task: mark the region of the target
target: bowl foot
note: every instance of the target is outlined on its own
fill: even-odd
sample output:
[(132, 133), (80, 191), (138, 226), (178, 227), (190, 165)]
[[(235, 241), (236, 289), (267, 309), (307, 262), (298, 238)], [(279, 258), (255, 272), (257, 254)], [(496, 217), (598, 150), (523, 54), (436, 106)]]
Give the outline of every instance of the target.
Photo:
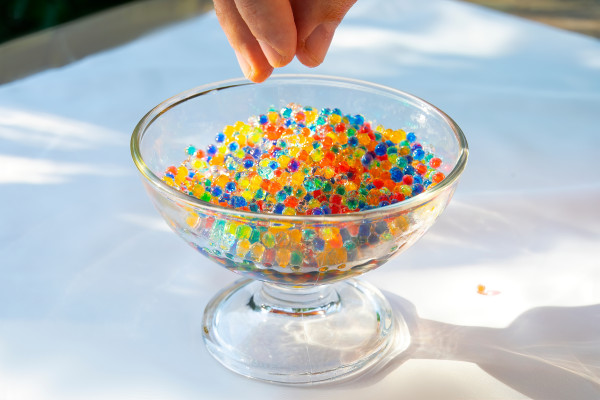
[[(283, 384), (311, 384), (345, 379), (363, 372), (384, 359), (393, 341), (395, 354), (409, 346), (409, 333), (403, 320), (393, 314), (389, 303), (377, 289), (361, 281), (350, 279), (333, 284), (302, 287), (294, 287), (248, 280), (238, 282), (217, 294), (206, 307), (203, 323), (204, 339), (209, 352), (227, 368), (247, 377)], [(405, 347), (398, 350), (398, 344)]]

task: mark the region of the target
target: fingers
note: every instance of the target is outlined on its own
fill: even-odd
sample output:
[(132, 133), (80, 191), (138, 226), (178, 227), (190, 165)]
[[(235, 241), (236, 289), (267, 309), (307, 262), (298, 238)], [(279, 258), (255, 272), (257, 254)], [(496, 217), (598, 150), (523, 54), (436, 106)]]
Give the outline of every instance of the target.
[(259, 44), (270, 65), (274, 67), (282, 67), (290, 63), (295, 56), (297, 39), (294, 18), (289, 0), (234, 0), (240, 14)]
[(328, 50), (337, 27), (356, 0), (291, 0), (297, 34), (296, 56), (301, 63), (309, 67), (316, 67), (322, 63)]
[(226, 35), (230, 44), (234, 50), (242, 71), (247, 78), (255, 82), (262, 82), (271, 75), (273, 68), (264, 54), (261, 47), (238, 11), (234, 0), (214, 0), (215, 11), (220, 24)]

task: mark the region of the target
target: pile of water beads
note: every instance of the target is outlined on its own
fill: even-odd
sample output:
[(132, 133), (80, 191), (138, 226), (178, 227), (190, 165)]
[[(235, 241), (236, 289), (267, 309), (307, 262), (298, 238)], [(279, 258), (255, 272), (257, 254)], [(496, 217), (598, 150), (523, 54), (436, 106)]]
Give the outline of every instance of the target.
[(427, 146), (418, 142), (415, 133), (389, 129), (380, 125), (375, 127), (361, 115), (345, 115), (337, 108), (324, 108), (319, 111), (312, 107), (290, 104), (278, 110), (272, 106), (265, 114), (249, 118), (247, 123), (239, 121), (216, 134), (215, 143), (202, 150), (191, 145), (185, 150), (188, 157), (178, 166), (169, 166), (162, 178), (164, 182), (182, 192), (207, 202), (246, 211), (290, 215), (319, 215), (349, 213), (385, 206), (405, 200), (439, 184), (446, 176), (438, 169), (443, 162)]

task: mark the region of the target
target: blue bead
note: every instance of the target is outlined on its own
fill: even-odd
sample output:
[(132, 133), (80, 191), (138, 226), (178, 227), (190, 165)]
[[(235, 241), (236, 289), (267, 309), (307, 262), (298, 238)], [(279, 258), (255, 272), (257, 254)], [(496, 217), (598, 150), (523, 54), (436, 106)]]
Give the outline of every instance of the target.
[(246, 160), (244, 160), (243, 164), (244, 168), (249, 169), (254, 165), (254, 161), (250, 159)]
[(381, 201), (378, 206), (381, 207), (387, 206), (390, 205), (390, 202), (386, 201)]
[(239, 148), (239, 144), (236, 142), (231, 142), (228, 147), (230, 151), (232, 151), (233, 152), (238, 150)]
[(404, 174), (403, 173), (401, 169), (397, 167), (392, 167), (389, 172), (390, 172), (390, 178), (395, 182), (400, 182), (402, 179)]
[(331, 214), (331, 210), (329, 206), (326, 204), (324, 205), (322, 205), (321, 208), (322, 209), (324, 214), (329, 215), (327, 214)]
[(231, 199), (231, 197), (229, 193), (225, 193), (220, 197), (219, 201), (224, 202), (229, 202)]
[(214, 186), (216, 187), (212, 188), (212, 195), (216, 197), (220, 196), (223, 192), (221, 188), (218, 186)]
[(349, 232), (346, 228), (341, 228), (340, 231), (339, 231), (342, 238), (342, 241), (345, 242), (352, 238)]
[[(378, 221), (375, 225), (374, 230), (377, 234), (381, 234), (387, 231), (388, 230), (388, 226), (386, 222), (384, 221)], [(388, 204), (389, 206), (389, 203)]]
[(370, 153), (366, 153), (361, 159), (361, 164), (362, 162), (363, 166), (368, 167), (371, 163), (373, 159), (373, 158)]
[(216, 135), (215, 140), (217, 143), (221, 143), (225, 141), (226, 135), (221, 132)]
[(415, 195), (416, 195), (423, 192), (424, 190), (424, 188), (422, 184), (416, 183), (418, 184), (413, 184), (412, 189), (412, 194)]
[(355, 147), (357, 146), (359, 142), (357, 137), (355, 136), (353, 136), (348, 139), (348, 144), (353, 147)]
[(358, 236), (368, 236), (370, 233), (370, 224), (366, 223), (364, 223), (360, 225), (359, 229)]
[(418, 175), (414, 175), (416, 176), (413, 176), (413, 183), (418, 184), (416, 183), (421, 184), (423, 183), (423, 179), (422, 176)]
[(422, 145), (418, 143), (416, 143), (411, 146), (411, 151), (413, 151), (417, 149), (422, 149)]
[(258, 212), (259, 210), (259, 208), (257, 204), (255, 203), (251, 203), (249, 206), (250, 211), (254, 212)]
[(375, 235), (370, 235), (368, 239), (369, 244), (374, 245), (378, 243), (379, 242), (379, 238)]
[(410, 165), (409, 165), (403, 169), (405, 170), (403, 171), (404, 175), (414, 175), (415, 171), (413, 167)]
[(207, 149), (207, 153), (211, 155), (213, 155), (217, 153), (217, 149), (216, 146), (212, 145), (208, 145)]
[(386, 154), (387, 152), (387, 148), (386, 144), (382, 143), (380, 143), (375, 147), (374, 151), (377, 156), (382, 156)]
[(282, 214), (282, 213), (285, 208), (284, 204), (280, 203), (276, 203), (273, 209), (273, 212), (277, 214)]
[(272, 170), (276, 170), (279, 166), (278, 162), (274, 161), (270, 161), (268, 165)]
[(364, 117), (361, 115), (355, 115), (354, 118), (354, 123), (359, 126), (364, 124)]
[(315, 237), (313, 240), (313, 245), (314, 249), (318, 251), (322, 251), (324, 249), (325, 245), (325, 241), (322, 239), (318, 237)]
[(424, 181), (423, 182), (423, 186), (427, 188), (428, 187), (431, 185), (432, 181), (428, 179)]
[(324, 214), (322, 209), (319, 207), (317, 207), (313, 209), (312, 210), (313, 215), (322, 215)]
[(235, 191), (236, 189), (236, 184), (233, 182), (228, 182), (225, 186), (225, 190), (230, 193)]
[(412, 143), (413, 142), (416, 140), (416, 135), (412, 132), (411, 132), (406, 135), (406, 140)]
[(265, 115), (260, 115), (259, 119), (259, 123), (263, 125), (268, 123), (268, 117)]
[(422, 160), (425, 156), (425, 151), (420, 148), (416, 149), (412, 152), (412, 154), (414, 159), (417, 160)]
[(239, 208), (246, 206), (247, 204), (246, 200), (243, 197), (239, 196), (234, 196), (233, 198), (232, 196), (232, 201), (234, 201), (234, 207)]
[(295, 158), (288, 163), (288, 168), (291, 172), (295, 172), (298, 170), (299, 166), (299, 163)]

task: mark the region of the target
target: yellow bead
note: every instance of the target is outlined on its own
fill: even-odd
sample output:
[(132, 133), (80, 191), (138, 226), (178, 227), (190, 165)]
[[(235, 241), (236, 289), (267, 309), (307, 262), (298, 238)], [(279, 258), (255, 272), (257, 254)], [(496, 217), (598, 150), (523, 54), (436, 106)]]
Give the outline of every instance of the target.
[(224, 128), (223, 133), (229, 138), (231, 138), (232, 137), (235, 130), (233, 126), (232, 126), (229, 125)]
[(245, 123), (241, 121), (237, 121), (234, 125), (234, 130), (239, 132), (246, 124)]
[(194, 228), (196, 227), (200, 220), (200, 218), (197, 214), (193, 213), (191, 213), (187, 216), (186, 221), (186, 223), (189, 227)]
[(308, 207), (310, 208), (314, 208), (319, 207), (321, 203), (317, 200), (314, 198), (308, 202)]
[(302, 185), (303, 182), (305, 177), (303, 173), (299, 171), (296, 172), (291, 175), (291, 183), (293, 184), (291, 185), (296, 187)]
[(283, 215), (296, 215), (296, 213), (295, 209), (290, 207), (286, 207), (283, 212)]
[(250, 188), (255, 191), (259, 189), (261, 187), (262, 181), (263, 181), (261, 177), (257, 175), (254, 175), (250, 180)]
[(253, 261), (259, 261), (262, 257), (263, 254), (265, 250), (265, 247), (259, 242), (255, 242), (257, 243), (252, 244), (249, 251), (246, 257)]
[(341, 116), (340, 116), (336, 114), (331, 114), (329, 117), (329, 123), (335, 125), (341, 122)]
[(197, 184), (193, 186), (192, 191), (193, 196), (198, 197), (198, 198), (203, 195), (205, 191), (205, 187), (204, 186), (200, 184)]
[(289, 157), (285, 155), (281, 155), (277, 160), (279, 164), (282, 168), (286, 168), (291, 160), (290, 157)]
[(249, 190), (245, 190), (242, 194), (242, 197), (248, 202), (249, 202), (253, 199), (254, 195), (254, 193), (253, 192)]
[(305, 119), (308, 124), (309, 124), (315, 121), (317, 117), (317, 113), (316, 110), (310, 110), (305, 112)]
[(289, 263), (291, 255), (290, 251), (286, 249), (278, 249), (276, 253), (276, 257), (275, 257), (277, 264), (281, 267), (285, 268)]
[(240, 241), (239, 241), (236, 248), (236, 255), (239, 257), (243, 258), (248, 252), (250, 248), (251, 244), (248, 239), (244, 239)]
[(238, 182), (238, 186), (243, 189), (245, 189), (249, 187), (250, 185), (250, 180), (246, 177), (241, 177)]
[(319, 149), (313, 149), (309, 154), (311, 158), (314, 162), (318, 162), (322, 160), (324, 157), (324, 156), (323, 152)]
[(278, 120), (279, 116), (280, 115), (276, 112), (272, 111), (267, 113), (267, 117), (269, 121), (269, 122), (274, 123)]

